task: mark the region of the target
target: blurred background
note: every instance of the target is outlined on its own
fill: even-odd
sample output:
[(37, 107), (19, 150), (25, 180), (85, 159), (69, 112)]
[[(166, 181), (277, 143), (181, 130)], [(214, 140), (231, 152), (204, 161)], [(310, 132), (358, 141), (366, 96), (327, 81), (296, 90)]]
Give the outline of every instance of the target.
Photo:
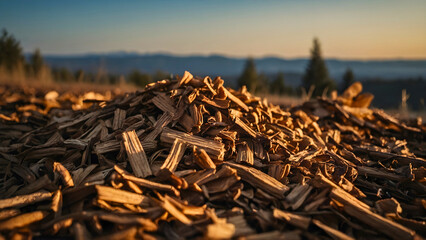
[(419, 0), (407, 1), (384, 0), (358, 1), (197, 1), (57, 1), (50, 0), (31, 1), (16, 0), (12, 1), (0, 1), (0, 84), (23, 84), (46, 88), (56, 85), (104, 88), (138, 89), (151, 82), (181, 75), (186, 70), (197, 76), (222, 76), (227, 86), (238, 88), (245, 84), (251, 92), (267, 97), (275, 103), (286, 105), (294, 104), (306, 98), (330, 94), (334, 90), (341, 92), (354, 81), (362, 81), (365, 91), (374, 94), (373, 106), (404, 114), (424, 114), (426, 93), (426, 1)]

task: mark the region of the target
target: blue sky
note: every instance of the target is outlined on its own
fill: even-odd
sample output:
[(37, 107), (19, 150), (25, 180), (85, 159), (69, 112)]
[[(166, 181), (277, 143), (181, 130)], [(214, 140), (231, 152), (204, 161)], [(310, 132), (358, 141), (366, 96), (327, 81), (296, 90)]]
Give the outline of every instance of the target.
[(143, 53), (167, 52), (177, 54), (222, 54), (230, 56), (267, 56), (271, 55), (290, 58), (307, 56), (312, 43), (312, 38), (316, 36), (321, 40), (324, 56), (351, 59), (426, 58), (426, 1), (419, 0), (405, 1), (386, 0), (356, 1), (333, 1), (329, 0), (317, 1), (223, 1), (160, 1), (60, 1), (46, 0), (30, 1), (16, 0), (14, 1), (0, 1), (0, 28), (5, 28), (21, 42), (25, 52), (29, 52), (38, 47), (44, 54), (77, 54), (91, 52), (127, 51)]

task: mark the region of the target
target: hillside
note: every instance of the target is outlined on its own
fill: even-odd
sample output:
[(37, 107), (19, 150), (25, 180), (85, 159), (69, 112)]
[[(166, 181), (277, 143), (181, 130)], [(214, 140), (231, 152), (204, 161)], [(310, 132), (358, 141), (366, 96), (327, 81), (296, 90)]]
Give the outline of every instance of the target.
[[(75, 55), (49, 55), (45, 56), (46, 62), (51, 66), (55, 68), (65, 67), (74, 71), (80, 69), (92, 72), (96, 72), (101, 68), (106, 70), (110, 73), (119, 74), (126, 74), (135, 69), (149, 73), (153, 73), (158, 70), (165, 71), (171, 73), (181, 73), (186, 69), (191, 69), (193, 73), (197, 75), (226, 76), (230, 79), (233, 79), (240, 74), (245, 62), (245, 58), (236, 58), (217, 55), (204, 56), (198, 55), (182, 56), (167, 54), (143, 54), (118, 52), (118, 53)], [(384, 78), (388, 79), (403, 78), (416, 78), (421, 76), (426, 79), (426, 60), (371, 60), (367, 61), (351, 60), (327, 59), (326, 62), (332, 77), (339, 81), (344, 71), (349, 67), (353, 69), (357, 77), (365, 79), (372, 78)], [(306, 58), (294, 59), (286, 59), (274, 57), (267, 57), (263, 58), (256, 58), (255, 60), (258, 71), (267, 74), (275, 74), (280, 71), (287, 73), (290, 77), (289, 81), (298, 80), (299, 76), (304, 72), (307, 62)]]

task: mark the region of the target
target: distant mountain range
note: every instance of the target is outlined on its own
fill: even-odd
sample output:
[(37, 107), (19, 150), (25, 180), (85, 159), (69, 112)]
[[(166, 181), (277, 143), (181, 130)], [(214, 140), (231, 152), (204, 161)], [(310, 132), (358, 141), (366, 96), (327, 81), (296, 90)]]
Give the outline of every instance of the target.
[[(219, 76), (228, 77), (233, 83), (243, 69), (246, 59), (242, 58), (229, 57), (220, 55), (211, 55), (207, 56), (197, 55), (182, 56), (169, 54), (144, 54), (120, 52), (114, 53), (74, 55), (48, 55), (44, 56), (46, 62), (53, 68), (60, 68), (64, 67), (74, 71), (81, 69), (87, 71), (95, 73), (101, 69), (114, 74), (126, 74), (136, 69), (143, 72), (149, 73), (153, 73), (159, 70), (174, 74), (181, 74), (186, 70), (196, 75), (202, 76), (209, 75), (212, 77)], [(386, 79), (409, 78), (426, 78), (426, 60), (365, 60), (367, 61), (355, 60), (326, 59), (326, 63), (331, 76), (339, 82), (344, 72), (347, 68), (351, 68), (358, 79), (364, 79), (381, 78)], [(289, 83), (293, 85), (299, 84), (302, 75), (306, 67), (308, 58), (287, 59), (275, 57), (265, 57), (261, 58), (256, 58), (255, 61), (258, 72), (271, 76), (283, 71)]]

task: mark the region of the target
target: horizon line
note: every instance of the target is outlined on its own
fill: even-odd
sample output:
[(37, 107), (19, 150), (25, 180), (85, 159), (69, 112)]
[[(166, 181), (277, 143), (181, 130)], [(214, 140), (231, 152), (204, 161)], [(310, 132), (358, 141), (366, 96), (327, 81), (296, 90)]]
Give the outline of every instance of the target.
[[(137, 51), (115, 50), (111, 50), (113, 51), (95, 52), (66, 53), (51, 53), (43, 54), (43, 51), (41, 56), (56, 57), (66, 56), (71, 57), (80, 57), (94, 55), (109, 55), (113, 54), (134, 55), (143, 55), (147, 56), (152, 55), (167, 55), (175, 57), (211, 57), (216, 56), (228, 58), (239, 59), (246, 59), (251, 57), (255, 59), (276, 58), (286, 60), (290, 60), (309, 59), (310, 55), (292, 57), (288, 57), (277, 55), (271, 54), (267, 54), (253, 57), (249, 54), (246, 56), (232, 55), (220, 53), (176, 53), (165, 51), (141, 52)], [(333, 56), (327, 57), (323, 56), (323, 59), (328, 60), (358, 61), (426, 61), (426, 56), (422, 58), (392, 57), (388, 57), (382, 58), (378, 57), (368, 58), (361, 58), (341, 57)], [(24, 52), (24, 55), (30, 55), (34, 52)]]

